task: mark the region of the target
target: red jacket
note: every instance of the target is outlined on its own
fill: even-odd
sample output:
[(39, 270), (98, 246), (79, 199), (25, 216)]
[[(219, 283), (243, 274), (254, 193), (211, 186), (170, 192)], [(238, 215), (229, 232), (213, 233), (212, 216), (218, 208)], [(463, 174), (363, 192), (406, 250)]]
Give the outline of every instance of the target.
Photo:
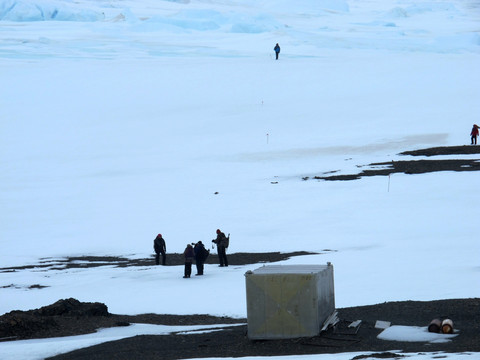
[(472, 136), (476, 136), (475, 137), (479, 135), (479, 126), (475, 125), (473, 127), (470, 135)]

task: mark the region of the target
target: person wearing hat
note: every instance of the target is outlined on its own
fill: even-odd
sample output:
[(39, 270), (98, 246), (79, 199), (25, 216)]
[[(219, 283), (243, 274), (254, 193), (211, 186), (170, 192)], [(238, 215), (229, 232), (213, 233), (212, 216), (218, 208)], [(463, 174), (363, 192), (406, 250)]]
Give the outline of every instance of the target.
[(228, 260), (226, 254), (226, 249), (228, 246), (228, 240), (224, 233), (219, 229), (217, 229), (216, 232), (217, 236), (216, 239), (215, 239), (211, 241), (217, 245), (217, 251), (219, 259), (220, 265), (218, 266), (223, 267), (225, 266), (228, 267)]
[(159, 265), (159, 261), (160, 253), (162, 256), (162, 265), (166, 265), (166, 244), (161, 234), (158, 234), (156, 238), (154, 240), (154, 250), (156, 254), (155, 259), (156, 265)]
[(187, 246), (183, 254), (185, 259), (185, 265), (184, 274), (183, 278), (190, 278), (191, 274), (192, 266), (193, 261), (195, 257), (194, 250), (191, 244), (187, 244)]
[(475, 124), (474, 123), (470, 136), (471, 134), (471, 143), (472, 145), (477, 144), (477, 138), (479, 135), (479, 126)]

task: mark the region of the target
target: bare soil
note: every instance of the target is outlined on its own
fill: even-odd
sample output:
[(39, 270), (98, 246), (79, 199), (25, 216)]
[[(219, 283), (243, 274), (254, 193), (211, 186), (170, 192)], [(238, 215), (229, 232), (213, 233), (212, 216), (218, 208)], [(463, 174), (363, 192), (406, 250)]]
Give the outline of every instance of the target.
[[(468, 146), (459, 146), (439, 147), (402, 152), (398, 155), (413, 156), (424, 156), (426, 157), (455, 155), (456, 159), (438, 159), (406, 160), (375, 163), (364, 165), (357, 165), (358, 168), (367, 167), (369, 169), (363, 170), (356, 174), (335, 175), (335, 170), (322, 175), (314, 176), (312, 179), (333, 181), (340, 180), (356, 180), (364, 177), (377, 176), (387, 176), (394, 173), (417, 174), (446, 171), (455, 171), (459, 172), (466, 171), (480, 171), (480, 157), (477, 159), (458, 159), (458, 155), (471, 155), (480, 154), (480, 146), (472, 145)], [(308, 181), (308, 178), (303, 179)]]
[[(60, 270), (80, 268), (89, 268), (105, 266), (128, 267), (138, 267), (156, 265), (153, 253), (152, 256), (147, 258), (134, 259), (118, 256), (82, 256), (59, 258), (42, 258), (39, 263), (19, 266), (0, 268), (0, 272), (13, 272), (31, 269), (48, 271), (53, 270)], [(288, 259), (295, 256), (308, 255), (314, 253), (303, 251), (287, 253), (276, 252), (260, 253), (242, 253), (242, 252), (227, 254), (230, 267), (231, 266), (250, 264), (257, 264), (276, 262)], [(166, 266), (176, 266), (184, 264), (184, 255), (179, 253), (166, 253)], [(210, 254), (206, 261), (205, 264), (219, 264), (217, 254)], [(324, 253), (334, 251), (330, 249), (326, 249), (321, 252)], [(37, 284), (30, 287), (43, 287), (41, 284)]]
[[(4, 340), (11, 340), (16, 329), (19, 338), (34, 338), (68, 336), (94, 332), (97, 328), (128, 326), (132, 323), (140, 323), (178, 325), (243, 324), (231, 327), (227, 325), (219, 331), (193, 334), (175, 333), (168, 335), (143, 335), (105, 343), (49, 358), (57, 360), (97, 360), (113, 359), (124, 360), (183, 359), (207, 357), (269, 356), (315, 354), (347, 352), (380, 352), (375, 357), (388, 358), (401, 358), (403, 353), (436, 352), (458, 353), (463, 352), (480, 352), (480, 318), (478, 314), (480, 307), (480, 298), (456, 299), (424, 302), (414, 301), (390, 302), (374, 305), (337, 309), (340, 323), (315, 337), (281, 340), (250, 340), (247, 335), (247, 319), (220, 318), (207, 315), (190, 315), (186, 316), (153, 314), (146, 314), (133, 316), (112, 314), (108, 313), (106, 305), (99, 303), (81, 303), (74, 299), (60, 300), (54, 304), (38, 309), (25, 312), (14, 311), (0, 317), (0, 333)], [(375, 328), (375, 322), (379, 320), (390, 321), (392, 325), (427, 326), (433, 318), (452, 319), (458, 335), (450, 341), (445, 343), (406, 342), (380, 340), (377, 336), (382, 330)], [(361, 326), (352, 329), (347, 326), (356, 320), (362, 320)], [(24, 326), (24, 333), (19, 331)]]
[[(403, 352), (446, 352), (455, 353), (480, 351), (479, 333), (480, 327), (478, 314), (480, 299), (458, 299), (427, 302), (395, 302), (363, 307), (339, 309), (341, 324), (316, 337), (284, 340), (253, 341), (248, 339), (246, 326), (227, 327), (221, 331), (191, 335), (177, 334), (166, 336), (138, 336), (79, 350), (51, 358), (56, 360), (65, 359), (73, 360), (88, 359), (113, 359), (130, 360), (141, 358), (147, 360), (152, 359), (183, 359), (203, 357), (229, 357), (294, 355), (370, 351), (380, 352), (385, 357), (399, 358)], [(380, 340), (376, 336), (382, 331), (374, 327), (376, 320), (383, 319), (398, 325), (427, 326), (435, 317), (447, 317), (454, 320), (459, 333), (451, 342), (436, 344), (417, 342), (404, 342)], [(347, 323), (359, 319), (363, 321), (357, 333), (348, 333)], [(196, 322), (201, 319), (190, 317), (185, 321)], [(222, 323), (227, 319), (216, 319)]]

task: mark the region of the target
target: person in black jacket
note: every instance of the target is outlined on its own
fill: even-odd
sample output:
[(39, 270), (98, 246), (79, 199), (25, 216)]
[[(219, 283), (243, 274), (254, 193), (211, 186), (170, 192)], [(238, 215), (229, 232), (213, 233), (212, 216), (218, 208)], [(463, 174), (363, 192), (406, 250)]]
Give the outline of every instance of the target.
[(156, 238), (154, 240), (154, 250), (156, 254), (155, 261), (156, 261), (156, 265), (159, 265), (159, 261), (160, 253), (162, 256), (162, 265), (165, 265), (166, 261), (166, 244), (161, 234), (158, 234)]
[(228, 267), (228, 260), (226, 254), (226, 249), (228, 246), (228, 240), (224, 233), (219, 229), (217, 229), (216, 232), (217, 236), (216, 239), (215, 239), (211, 241), (217, 245), (217, 251), (219, 259), (220, 265), (218, 266), (223, 267), (225, 266)]
[(200, 241), (195, 244), (194, 249), (197, 272), (196, 276), (205, 274), (204, 273), (204, 264), (209, 254), (209, 253), (205, 248), (204, 244)]

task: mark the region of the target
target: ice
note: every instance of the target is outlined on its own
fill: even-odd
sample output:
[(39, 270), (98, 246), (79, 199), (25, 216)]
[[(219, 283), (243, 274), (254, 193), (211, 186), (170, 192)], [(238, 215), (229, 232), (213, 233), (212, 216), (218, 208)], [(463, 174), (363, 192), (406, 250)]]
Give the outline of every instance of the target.
[(97, 12), (86, 7), (84, 8), (70, 1), (58, 2), (46, 0), (47, 1), (27, 1), (5, 0), (0, 5), (0, 20), (7, 21), (21, 22), (40, 21), (79, 21), (83, 22), (96, 21), (104, 20), (104, 14)]

